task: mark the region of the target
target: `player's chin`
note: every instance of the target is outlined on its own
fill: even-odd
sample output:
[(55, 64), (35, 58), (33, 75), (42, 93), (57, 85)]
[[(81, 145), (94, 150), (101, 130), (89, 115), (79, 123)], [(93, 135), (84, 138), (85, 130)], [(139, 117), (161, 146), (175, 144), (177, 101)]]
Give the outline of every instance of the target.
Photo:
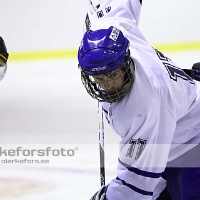
[(116, 90), (110, 90), (112, 91), (108, 91), (108, 94), (113, 95), (111, 94), (116, 94)]
[(112, 95), (118, 93), (120, 91), (121, 87), (115, 87), (117, 88), (113, 88), (107, 91), (108, 94)]
[(107, 91), (109, 95), (110, 93), (110, 95), (117, 94), (118, 93), (120, 89), (114, 89)]
[(112, 95), (117, 93), (117, 89), (113, 89), (108, 91), (107, 90), (108, 94)]

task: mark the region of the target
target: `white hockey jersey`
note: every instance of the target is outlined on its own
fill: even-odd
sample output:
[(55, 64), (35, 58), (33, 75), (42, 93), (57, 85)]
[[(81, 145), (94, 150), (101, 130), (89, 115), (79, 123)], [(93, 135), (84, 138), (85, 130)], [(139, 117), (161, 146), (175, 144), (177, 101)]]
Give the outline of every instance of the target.
[[(135, 80), (131, 91), (120, 101), (116, 103), (102, 103), (106, 118), (114, 130), (122, 139), (120, 145), (118, 171), (117, 178), (113, 179), (108, 188), (106, 195), (106, 200), (145, 200), (156, 199), (155, 191), (159, 186), (162, 174), (168, 162), (175, 159), (190, 149), (199, 144), (200, 140), (200, 82), (194, 81), (188, 76), (174, 63), (160, 52), (151, 47), (138, 28), (139, 19), (142, 0), (101, 0), (101, 4), (99, 8), (94, 10), (92, 6), (88, 12), (90, 21), (90, 29), (93, 30), (109, 28), (110, 26), (114, 26), (121, 30), (130, 42), (130, 46), (131, 56), (135, 65)], [(159, 188), (163, 189), (164, 185)]]

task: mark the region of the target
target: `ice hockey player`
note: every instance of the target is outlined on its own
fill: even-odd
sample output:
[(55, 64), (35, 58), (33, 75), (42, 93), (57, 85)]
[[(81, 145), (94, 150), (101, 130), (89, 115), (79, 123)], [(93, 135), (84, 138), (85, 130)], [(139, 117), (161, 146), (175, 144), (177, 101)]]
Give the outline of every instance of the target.
[[(106, 119), (113, 129), (121, 138), (119, 146), (118, 170), (117, 175), (109, 184), (101, 187), (98, 192), (92, 196), (91, 200), (151, 200), (159, 199), (159, 196), (166, 187), (173, 200), (195, 200), (200, 199), (200, 149), (199, 145), (200, 139), (200, 82), (193, 79), (198, 79), (198, 71), (193, 70), (197, 76), (192, 78), (170, 59), (161, 52), (150, 45), (140, 31), (138, 26), (142, 0), (101, 0), (101, 5), (95, 10), (91, 7), (88, 14), (90, 21), (90, 30), (85, 33), (78, 50), (78, 61), (83, 84), (90, 95), (102, 103), (103, 108)], [(197, 69), (194, 65), (193, 69)]]

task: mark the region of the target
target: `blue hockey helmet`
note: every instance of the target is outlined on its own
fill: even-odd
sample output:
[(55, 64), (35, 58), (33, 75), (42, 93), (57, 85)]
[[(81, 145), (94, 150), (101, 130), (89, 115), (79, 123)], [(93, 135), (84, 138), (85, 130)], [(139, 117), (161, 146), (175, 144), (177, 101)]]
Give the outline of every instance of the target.
[[(120, 30), (112, 26), (107, 29), (102, 29), (94, 31), (90, 30), (85, 33), (78, 51), (78, 57), (79, 67), (81, 70), (81, 76), (83, 84), (90, 95), (94, 98), (100, 101), (113, 102), (119, 101), (130, 89), (132, 85), (134, 77), (134, 63), (130, 57), (129, 42), (127, 38), (123, 34)], [(121, 70), (122, 72), (117, 74), (122, 76), (121, 79), (123, 79), (123, 84), (120, 88), (116, 87), (112, 88), (112, 92), (110, 92), (101, 86), (104, 84), (99, 82), (94, 78), (100, 75), (105, 75), (108, 77), (114, 77), (109, 75), (110, 74), (117, 71), (117, 70)], [(113, 80), (113, 86), (116, 81), (116, 76)], [(112, 80), (108, 79), (107, 82)], [(103, 83), (106, 85), (106, 82)]]

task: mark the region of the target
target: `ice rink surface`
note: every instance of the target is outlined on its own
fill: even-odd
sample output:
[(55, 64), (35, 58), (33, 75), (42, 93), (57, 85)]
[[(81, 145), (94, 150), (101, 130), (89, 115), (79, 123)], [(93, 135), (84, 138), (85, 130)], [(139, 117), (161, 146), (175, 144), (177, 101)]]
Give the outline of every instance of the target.
[[(74, 59), (68, 59), (58, 60), (55, 59), (51, 60), (43, 60), (20, 62), (8, 62), (8, 70), (4, 80), (0, 84), (0, 138), (1, 150), (0, 177), (0, 200), (67, 200), (89, 200), (92, 194), (96, 192), (100, 187), (99, 168), (98, 127), (97, 101), (93, 100), (86, 92), (80, 80), (80, 73), (77, 67), (77, 61)], [(40, 158), (49, 160), (49, 164), (31, 164), (5, 163), (5, 159), (13, 160), (22, 158), (14, 156), (6, 156), (2, 149), (17, 149), (18, 146), (24, 149), (45, 149), (48, 147), (55, 149), (63, 148), (73, 150), (74, 155), (65, 157), (59, 156)], [(106, 183), (116, 176), (116, 170), (118, 150), (118, 143), (120, 139), (105, 122), (105, 140), (106, 172)], [(169, 57), (182, 68), (190, 68), (196, 62), (200, 62), (200, 51), (189, 52), (169, 53), (164, 54)], [(36, 157), (27, 156), (28, 161)]]

